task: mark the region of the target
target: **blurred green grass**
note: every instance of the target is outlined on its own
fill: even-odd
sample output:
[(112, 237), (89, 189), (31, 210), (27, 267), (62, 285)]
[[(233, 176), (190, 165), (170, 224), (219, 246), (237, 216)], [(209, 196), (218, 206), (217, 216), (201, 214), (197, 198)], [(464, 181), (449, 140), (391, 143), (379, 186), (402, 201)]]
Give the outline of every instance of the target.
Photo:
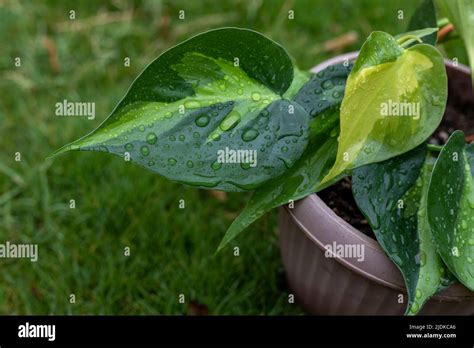
[[(49, 153), (95, 128), (108, 114), (140, 71), (161, 52), (184, 39), (214, 27), (233, 26), (252, 28), (266, 34), (286, 47), (301, 68), (308, 68), (336, 54), (357, 49), (371, 31), (382, 30), (395, 34), (403, 31), (418, 1), (408, 0), (313, 0), (281, 1), (277, 0), (167, 1), (62, 1), (34, 2), (0, 1), (0, 193), (0, 243), (8, 242), (39, 243), (39, 261), (33, 264), (28, 260), (0, 260), (0, 314), (186, 314), (191, 309), (177, 301), (180, 294), (207, 306), (210, 314), (303, 314), (298, 305), (287, 303), (288, 291), (279, 255), (275, 212), (269, 214), (238, 238), (232, 246), (215, 256), (214, 252), (227, 227), (246, 202), (249, 194), (229, 194), (223, 203), (210, 193), (175, 184), (114, 157), (99, 153), (76, 153), (59, 158), (54, 163), (44, 160)], [(96, 118), (90, 121), (85, 118), (61, 118), (54, 116), (55, 103), (63, 100), (96, 102)], [(355, 40), (329, 50), (327, 40), (348, 36)], [(22, 67), (14, 67), (14, 57), (21, 57)], [(233, 256), (233, 246), (240, 246), (240, 257)], [(76, 11), (76, 19), (72, 21), (68, 18), (70, 9)], [(178, 20), (178, 10), (185, 10), (185, 20)], [(124, 57), (131, 57), (131, 67), (124, 67)], [(21, 152), (22, 162), (14, 162), (15, 152)], [(185, 199), (186, 209), (178, 209), (180, 199)], [(76, 200), (76, 209), (69, 209), (70, 199)], [(129, 258), (123, 255), (126, 246), (132, 250)], [(69, 294), (75, 294), (76, 304), (69, 303)], [(294, 10), (295, 20), (288, 20), (289, 10)], [(398, 20), (398, 10), (404, 10), (404, 20)]]

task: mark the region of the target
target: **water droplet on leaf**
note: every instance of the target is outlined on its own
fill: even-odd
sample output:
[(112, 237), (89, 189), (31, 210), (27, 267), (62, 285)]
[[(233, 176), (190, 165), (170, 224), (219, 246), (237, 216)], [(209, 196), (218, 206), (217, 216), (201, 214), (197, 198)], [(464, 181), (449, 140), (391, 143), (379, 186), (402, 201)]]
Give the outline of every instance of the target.
[(147, 143), (151, 145), (155, 144), (157, 141), (157, 135), (154, 133), (152, 132), (148, 134), (146, 138)]
[(257, 92), (253, 92), (251, 96), (252, 100), (255, 101), (255, 102), (260, 100), (261, 98), (261, 94)]
[(235, 127), (240, 121), (240, 114), (236, 111), (231, 111), (221, 123), (219, 127), (224, 131), (227, 131)]
[(195, 121), (196, 125), (200, 127), (204, 127), (208, 125), (210, 121), (210, 120), (209, 116), (205, 115), (201, 115), (203, 116), (199, 116)]
[(246, 142), (254, 140), (259, 134), (258, 130), (254, 129), (250, 129), (245, 132), (244, 132), (242, 136), (242, 140), (246, 141)]
[(149, 148), (146, 146), (142, 146), (140, 149), (141, 154), (144, 156), (148, 156), (150, 152)]

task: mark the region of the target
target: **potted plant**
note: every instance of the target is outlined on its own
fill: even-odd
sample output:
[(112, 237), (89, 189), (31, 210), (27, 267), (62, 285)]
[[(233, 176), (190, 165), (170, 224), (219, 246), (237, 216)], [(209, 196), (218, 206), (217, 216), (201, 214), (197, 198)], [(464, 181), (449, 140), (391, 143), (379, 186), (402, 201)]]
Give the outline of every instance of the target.
[[(227, 231), (219, 250), (254, 221), (271, 209), (286, 204), (297, 213), (319, 192), (351, 176), (355, 201), (366, 218), (380, 245), (403, 275), (408, 295), (406, 314), (416, 314), (429, 298), (457, 281), (474, 291), (474, 274), (470, 261), (474, 256), (470, 243), (474, 233), (471, 229), (473, 190), (471, 169), (474, 165), (473, 147), (465, 144), (462, 132), (454, 132), (445, 145), (427, 145), (427, 141), (438, 127), (445, 112), (448, 89), (445, 62), (435, 46), (438, 29), (433, 4), (426, 0), (406, 33), (394, 37), (385, 32), (373, 32), (367, 39), (353, 64), (349, 58), (312, 74), (297, 70), (285, 49), (265, 36), (248, 29), (223, 28), (200, 34), (164, 52), (141, 73), (107, 119), (93, 132), (56, 151), (51, 157), (71, 151), (106, 151), (186, 185), (228, 191), (254, 191), (248, 205)], [(298, 243), (303, 248), (319, 245), (327, 256), (339, 256), (337, 264), (400, 292), (402, 284), (394, 266), (384, 257), (375, 241), (365, 237), (336, 217), (321, 218), (330, 209), (320, 202), (305, 213), (313, 218), (319, 216), (316, 229), (333, 241), (331, 249), (322, 243), (323, 239), (310, 233), (291, 238), (309, 238), (313, 243)], [(282, 222), (283, 257), (289, 273), (290, 284), (296, 289), (307, 288), (311, 298), (313, 282), (334, 290), (313, 294), (316, 301), (327, 302), (326, 295), (340, 300), (340, 306), (312, 306), (306, 303), (301, 291), (296, 291), (306, 307), (319, 313), (357, 313), (360, 307), (349, 301), (350, 296), (364, 305), (369, 296), (353, 296), (369, 293), (374, 284), (356, 282), (356, 288), (341, 285), (351, 282), (352, 274), (335, 277), (333, 271), (318, 261), (319, 254), (315, 253), (306, 258), (306, 250), (286, 252), (290, 227), (283, 215)], [(351, 266), (344, 249), (340, 256), (339, 246), (354, 236), (376, 251), (365, 262), (359, 257), (367, 268)], [(472, 307), (471, 292), (457, 284), (438, 299), (454, 298)], [(457, 4), (445, 3), (457, 16), (468, 15), (465, 8), (457, 13)], [(315, 264), (316, 274), (306, 273), (310, 264)], [(304, 231), (306, 227), (297, 217), (292, 219)], [(298, 278), (291, 273), (298, 269)], [(298, 204), (293, 202), (309, 196)], [(338, 233), (334, 226), (342, 226)]]
[[(314, 314), (363, 315), (391, 315), (402, 314), (406, 308), (407, 295), (402, 275), (380, 246), (367, 221), (360, 211), (354, 199), (350, 180), (345, 180), (295, 203), (294, 205), (280, 208), (280, 238), (281, 252), (290, 286), (304, 308)], [(431, 142), (442, 142), (452, 130), (460, 127), (472, 131), (474, 127), (461, 109), (474, 110), (469, 69), (462, 65), (453, 65), (452, 61), (446, 59), (445, 62), (449, 83), (448, 113), (432, 137)], [(470, 315), (474, 313), (474, 294), (458, 282), (436, 295), (424, 305), (421, 314)], [(314, 74), (331, 65), (355, 60), (358, 54), (354, 52), (336, 57), (313, 68)], [(459, 120), (458, 127), (452, 123)]]

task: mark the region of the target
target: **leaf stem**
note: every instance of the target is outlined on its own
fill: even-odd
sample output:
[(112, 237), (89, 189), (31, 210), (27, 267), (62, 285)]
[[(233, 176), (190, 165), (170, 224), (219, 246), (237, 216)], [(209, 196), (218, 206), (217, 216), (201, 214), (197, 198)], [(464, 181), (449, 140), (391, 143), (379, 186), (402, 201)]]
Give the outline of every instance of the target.
[(440, 152), (443, 148), (445, 146), (432, 144), (427, 144), (428, 150), (435, 152)]
[(451, 23), (449, 19), (445, 17), (440, 19), (437, 22), (437, 26), (439, 29)]
[(398, 44), (400, 44), (402, 46), (407, 43), (410, 39), (418, 41), (419, 43), (423, 43), (423, 42), (418, 36), (414, 35), (404, 35), (397, 40)]

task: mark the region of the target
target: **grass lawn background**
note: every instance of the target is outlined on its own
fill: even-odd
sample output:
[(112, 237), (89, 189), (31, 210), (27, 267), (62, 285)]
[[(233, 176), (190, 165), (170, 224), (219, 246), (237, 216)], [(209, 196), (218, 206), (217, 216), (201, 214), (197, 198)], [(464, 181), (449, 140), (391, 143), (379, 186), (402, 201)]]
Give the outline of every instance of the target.
[[(393, 34), (403, 32), (418, 1), (408, 0), (249, 1), (237, 0), (207, 1), (114, 1), (0, 1), (0, 243), (39, 243), (39, 261), (0, 259), (0, 314), (186, 314), (193, 311), (191, 300), (207, 306), (209, 314), (304, 314), (299, 305), (287, 303), (288, 293), (278, 247), (276, 211), (268, 214), (234, 241), (232, 245), (216, 256), (214, 252), (226, 229), (245, 204), (250, 194), (228, 194), (224, 197), (176, 184), (110, 155), (90, 152), (73, 153), (50, 162), (43, 159), (53, 150), (89, 132), (104, 120), (138, 74), (151, 60), (175, 43), (211, 28), (226, 26), (246, 27), (261, 31), (287, 48), (299, 67), (306, 69), (338, 53), (357, 50), (372, 30), (383, 30)], [(55, 103), (63, 100), (96, 102), (96, 119), (55, 117)], [(353, 43), (331, 50), (326, 40), (341, 36), (355, 39)], [(22, 57), (21, 69), (14, 66), (14, 57)], [(187, 304), (178, 303), (178, 294), (185, 294)], [(240, 256), (234, 257), (232, 246), (240, 246)], [(76, 20), (69, 20), (69, 10), (76, 10)], [(178, 10), (185, 10), (185, 20), (178, 20)], [(22, 162), (14, 162), (15, 152), (21, 152)], [(178, 209), (179, 199), (185, 199), (186, 209)], [(69, 209), (70, 198), (76, 200), (76, 209)], [(131, 66), (126, 68), (123, 63), (125, 57), (130, 57)], [(123, 249), (128, 246), (132, 255), (125, 258)], [(288, 20), (289, 10), (294, 10), (295, 20)], [(398, 10), (404, 10), (404, 20), (398, 20)], [(69, 294), (75, 294), (76, 303), (69, 303)]]

